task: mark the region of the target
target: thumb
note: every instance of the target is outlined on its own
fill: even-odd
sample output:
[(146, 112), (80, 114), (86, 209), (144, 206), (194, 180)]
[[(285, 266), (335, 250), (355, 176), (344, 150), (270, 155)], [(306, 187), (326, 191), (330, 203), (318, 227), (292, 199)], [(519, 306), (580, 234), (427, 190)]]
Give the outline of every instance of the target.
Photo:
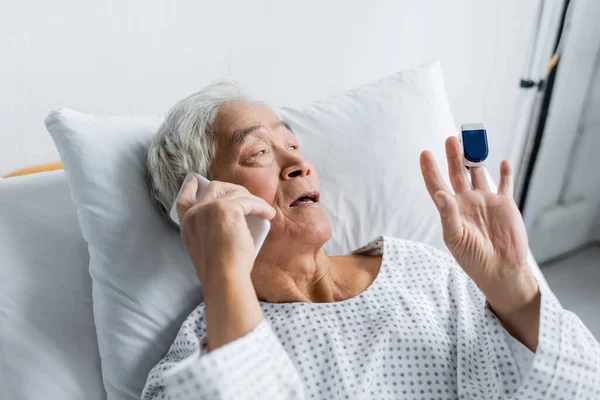
[(452, 195), (444, 191), (439, 191), (434, 194), (434, 200), (441, 217), (444, 238), (446, 242), (450, 241), (451, 242), (460, 237), (462, 233), (462, 223), (457, 202)]

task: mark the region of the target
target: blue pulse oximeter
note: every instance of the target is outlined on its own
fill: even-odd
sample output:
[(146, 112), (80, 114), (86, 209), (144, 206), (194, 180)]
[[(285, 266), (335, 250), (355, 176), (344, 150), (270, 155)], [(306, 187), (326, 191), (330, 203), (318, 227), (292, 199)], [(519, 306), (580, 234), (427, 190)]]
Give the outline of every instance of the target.
[(465, 166), (470, 167), (482, 166), (487, 158), (489, 153), (487, 134), (483, 124), (479, 123), (472, 123), (468, 124), (462, 124), (459, 138), (463, 151), (463, 157)]

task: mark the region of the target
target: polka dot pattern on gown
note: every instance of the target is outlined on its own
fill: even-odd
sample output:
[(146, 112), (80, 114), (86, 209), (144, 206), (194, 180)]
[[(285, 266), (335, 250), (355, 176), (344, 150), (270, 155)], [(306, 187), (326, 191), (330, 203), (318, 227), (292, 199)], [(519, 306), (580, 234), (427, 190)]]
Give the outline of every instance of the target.
[(353, 298), (335, 303), (261, 303), (264, 319), (256, 328), (245, 336), (209, 353), (205, 346), (206, 328), (204, 304), (200, 304), (185, 321), (167, 355), (150, 372), (142, 399), (519, 399), (600, 399), (600, 346), (576, 316), (562, 309), (553, 295), (542, 290), (542, 300), (539, 345), (535, 354), (509, 335), (486, 304), (485, 297), (449, 255), (420, 243), (381, 236), (353, 253), (382, 256), (382, 266), (376, 279), (364, 292)]

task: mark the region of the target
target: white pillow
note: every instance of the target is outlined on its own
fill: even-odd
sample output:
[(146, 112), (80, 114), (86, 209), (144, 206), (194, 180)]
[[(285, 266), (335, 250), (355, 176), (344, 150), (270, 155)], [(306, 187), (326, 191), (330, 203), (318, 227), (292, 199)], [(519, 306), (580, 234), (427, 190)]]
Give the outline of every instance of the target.
[(46, 125), (54, 140), (61, 156), (75, 205), (83, 236), (89, 245), (90, 271), (93, 282), (93, 305), (105, 387), (109, 399), (139, 399), (148, 371), (165, 353), (185, 317), (200, 302), (199, 284), (192, 265), (175, 229), (161, 218), (151, 203), (146, 183), (144, 167), (145, 152), (163, 117), (124, 117), (98, 118), (64, 109), (50, 114), (46, 120)]
[[(84, 237), (89, 242), (91, 271), (94, 284), (94, 309), (106, 388), (109, 398), (139, 399), (148, 371), (165, 354), (185, 317), (200, 301), (200, 290), (197, 278), (176, 230), (161, 218), (150, 202), (144, 176), (144, 153), (162, 120), (158, 117), (126, 117), (98, 118), (64, 109), (49, 114), (46, 125), (57, 146), (66, 170)], [(414, 69), (407, 70), (309, 106), (283, 107), (277, 110), (290, 124), (297, 135), (308, 158), (315, 164), (321, 179), (322, 200), (334, 227), (334, 238), (325, 246), (329, 254), (347, 253), (381, 234), (422, 241), (443, 249), (438, 215), (425, 189), (419, 170), (419, 152), (425, 148), (431, 149), (446, 170), (443, 153), (445, 137), (457, 133), (446, 97), (441, 68), (437, 62)]]
[(101, 372), (100, 359), (92, 309), (92, 282), (89, 272), (89, 255), (77, 219), (75, 207), (71, 200), (63, 170), (5, 179), (0, 182), (0, 387), (2, 399), (100, 400), (106, 398)]
[(438, 157), (442, 171), (446, 170), (444, 147), (445, 138), (457, 133), (446, 95), (441, 68), (437, 62), (414, 69), (406, 70), (377, 81), (307, 106), (283, 107), (277, 110), (284, 121), (289, 123), (298, 137), (307, 157), (315, 164), (320, 177), (323, 202), (334, 229), (334, 236), (325, 246), (329, 254), (346, 253), (363, 245), (378, 235), (396, 236), (424, 242), (439, 248), (445, 248), (440, 232), (439, 216), (427, 192), (420, 172), (419, 155), (422, 150), (429, 149)]

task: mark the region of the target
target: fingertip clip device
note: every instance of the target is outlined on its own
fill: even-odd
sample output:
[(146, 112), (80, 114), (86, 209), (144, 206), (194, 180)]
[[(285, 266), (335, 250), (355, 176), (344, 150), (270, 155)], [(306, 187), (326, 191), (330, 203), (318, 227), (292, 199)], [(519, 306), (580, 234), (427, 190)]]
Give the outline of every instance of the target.
[(461, 131), (459, 135), (459, 140), (461, 144), (463, 152), (463, 157), (464, 165), (468, 167), (475, 167), (484, 165), (489, 153), (487, 134), (483, 124), (481, 123), (469, 123), (461, 125)]

